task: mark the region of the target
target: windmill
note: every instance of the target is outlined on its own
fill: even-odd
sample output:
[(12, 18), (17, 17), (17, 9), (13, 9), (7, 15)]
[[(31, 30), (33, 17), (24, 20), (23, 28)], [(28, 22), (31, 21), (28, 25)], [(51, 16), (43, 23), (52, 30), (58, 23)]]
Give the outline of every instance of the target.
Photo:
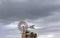
[(26, 35), (26, 31), (28, 27), (27, 23), (25, 21), (21, 21), (20, 23), (19, 21), (18, 28), (22, 33), (22, 38), (27, 38), (25, 37)]
[[(22, 38), (28, 38), (31, 37), (31, 34), (29, 34), (29, 31), (28, 28), (34, 29), (34, 27), (35, 25), (32, 25), (32, 26), (28, 27), (28, 24), (24, 21), (19, 22), (19, 24), (18, 24), (18, 29), (22, 32)], [(34, 35), (34, 34), (33, 34)], [(33, 37), (34, 37), (34, 36)]]

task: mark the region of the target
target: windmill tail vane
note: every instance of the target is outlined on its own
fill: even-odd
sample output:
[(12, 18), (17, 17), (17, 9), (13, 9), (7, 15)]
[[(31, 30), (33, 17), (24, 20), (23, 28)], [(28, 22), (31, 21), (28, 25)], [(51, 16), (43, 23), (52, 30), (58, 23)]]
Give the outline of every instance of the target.
[(34, 29), (35, 29), (34, 26), (36, 25), (33, 25), (27, 28)]

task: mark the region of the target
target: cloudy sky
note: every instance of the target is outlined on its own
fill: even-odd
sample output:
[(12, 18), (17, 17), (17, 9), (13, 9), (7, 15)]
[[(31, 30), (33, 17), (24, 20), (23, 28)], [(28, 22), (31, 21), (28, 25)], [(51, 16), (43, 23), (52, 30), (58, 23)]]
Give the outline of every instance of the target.
[[(18, 30), (17, 26), (19, 22), (19, 21), (24, 20), (29, 24), (27, 25), (32, 25), (33, 24), (37, 26), (34, 26), (38, 29), (36, 29), (30, 30), (36, 32), (38, 34), (38, 38), (60, 38), (60, 0), (0, 0), (0, 38), (20, 38), (21, 34), (21, 31)], [(37, 28), (37, 27), (38, 27), (39, 28)]]

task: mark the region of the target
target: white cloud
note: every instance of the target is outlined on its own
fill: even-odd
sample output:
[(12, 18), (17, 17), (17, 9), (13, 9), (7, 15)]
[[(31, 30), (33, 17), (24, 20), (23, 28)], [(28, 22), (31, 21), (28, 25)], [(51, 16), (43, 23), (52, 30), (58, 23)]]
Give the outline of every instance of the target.
[(46, 35), (38, 35), (38, 37), (36, 38), (60, 38), (60, 34), (58, 33), (59, 34), (55, 33), (50, 33)]
[(16, 35), (18, 34), (15, 35), (11, 34), (12, 35), (7, 34), (9, 35), (4, 36), (4, 38), (21, 38), (21, 35), (20, 34)]
[(38, 37), (36, 38), (51, 38), (56, 37), (52, 34), (47, 34), (49, 35), (38, 35)]
[(13, 22), (9, 24), (4, 26), (3, 28), (8, 29), (17, 29), (18, 23), (18, 21), (14, 21), (16, 22)]
[(54, 37), (54, 35), (53, 34), (49, 34), (48, 37)]

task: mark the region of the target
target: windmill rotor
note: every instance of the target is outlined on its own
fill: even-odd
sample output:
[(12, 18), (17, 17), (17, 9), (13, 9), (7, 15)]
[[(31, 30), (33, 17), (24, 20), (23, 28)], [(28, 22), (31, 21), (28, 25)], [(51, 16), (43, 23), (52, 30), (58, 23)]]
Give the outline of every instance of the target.
[(24, 31), (28, 29), (28, 25), (25, 21), (21, 21), (20, 23), (19, 21), (18, 28), (20, 31)]

